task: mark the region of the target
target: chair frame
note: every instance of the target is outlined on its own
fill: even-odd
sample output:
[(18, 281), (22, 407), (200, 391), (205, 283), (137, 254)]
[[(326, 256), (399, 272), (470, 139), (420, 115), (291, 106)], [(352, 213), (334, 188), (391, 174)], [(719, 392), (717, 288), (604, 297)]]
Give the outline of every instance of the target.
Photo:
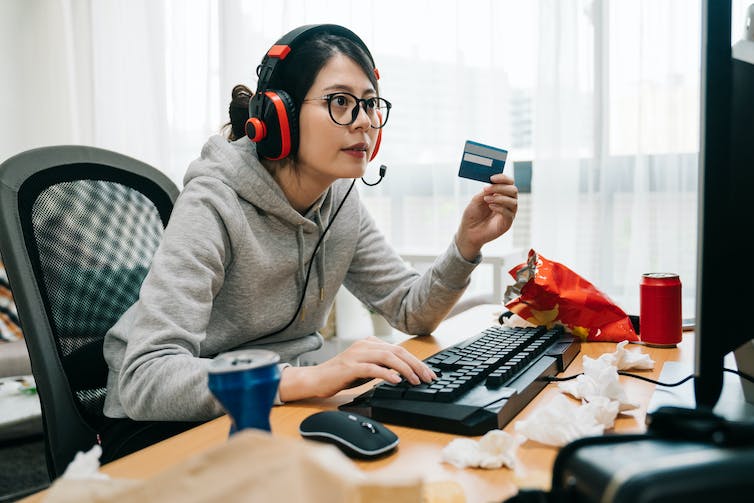
[(88, 424), (80, 413), (58, 352), (56, 341), (51, 325), (46, 292), (39, 288), (39, 265), (33, 233), (25, 226), (32, 207), (41, 190), (57, 183), (81, 180), (100, 180), (120, 183), (140, 192), (154, 203), (165, 228), (179, 191), (169, 178), (152, 166), (122, 154), (94, 147), (66, 145), (33, 149), (9, 158), (0, 165), (0, 249), (10, 282), (22, 327), (41, 404), (45, 438), (47, 465), (51, 480), (61, 475), (78, 450), (88, 450), (97, 439), (97, 432)]

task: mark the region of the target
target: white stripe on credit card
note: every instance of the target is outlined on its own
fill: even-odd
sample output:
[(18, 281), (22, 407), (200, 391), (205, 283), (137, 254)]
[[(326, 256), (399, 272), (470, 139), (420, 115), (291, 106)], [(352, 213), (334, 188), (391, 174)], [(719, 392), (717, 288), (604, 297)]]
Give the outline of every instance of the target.
[(468, 153), (464, 153), (463, 160), (466, 161), (487, 166), (492, 166), (493, 160), (489, 158), (484, 157), (473, 154), (466, 152)]

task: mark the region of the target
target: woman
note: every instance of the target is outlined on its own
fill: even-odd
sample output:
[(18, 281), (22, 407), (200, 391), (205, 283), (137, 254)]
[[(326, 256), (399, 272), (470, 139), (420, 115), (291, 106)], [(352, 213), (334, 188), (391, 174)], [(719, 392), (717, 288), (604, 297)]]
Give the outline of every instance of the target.
[[(331, 396), (360, 378), (378, 378), (397, 383), (402, 377), (415, 384), (437, 378), (429, 368), (403, 348), (373, 338), (357, 341), (341, 354), (317, 366), (295, 367), (297, 356), (322, 346), (317, 330), (323, 326), (341, 284), (397, 328), (409, 334), (429, 334), (447, 314), (467, 286), (470, 273), (479, 262), (481, 246), (509, 230), (517, 208), (517, 190), (511, 178), (499, 173), (467, 206), (454, 239), (428, 272), (421, 275), (407, 267), (387, 243), (353, 189), (354, 180), (362, 176), (379, 140), (379, 130), (388, 120), (391, 105), (379, 95), (376, 70), (368, 50), (357, 36), (340, 26), (323, 25), (298, 29), (275, 45), (291, 51), (271, 61), (269, 54), (260, 66), (260, 85), (251, 104), (251, 121), (244, 112), (251, 93), (241, 85), (234, 89), (230, 112), (232, 122), (230, 137), (212, 136), (186, 173), (183, 187), (138, 299), (106, 336), (104, 352), (110, 368), (105, 413), (112, 419), (101, 434), (107, 460), (188, 426), (186, 422), (207, 420), (224, 413), (207, 388), (207, 364), (214, 355), (239, 348), (265, 348), (279, 353), (283, 361), (277, 403)], [(286, 124), (291, 128), (287, 151), (277, 152), (286, 141), (271, 147), (264, 140)], [(286, 115), (270, 120), (268, 111)], [(288, 108), (274, 110), (282, 102)]]

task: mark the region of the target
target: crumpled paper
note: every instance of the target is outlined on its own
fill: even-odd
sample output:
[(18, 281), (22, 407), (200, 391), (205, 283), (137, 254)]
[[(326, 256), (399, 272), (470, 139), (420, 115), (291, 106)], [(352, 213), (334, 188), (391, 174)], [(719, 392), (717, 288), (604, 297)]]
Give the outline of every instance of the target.
[(649, 370), (654, 368), (654, 362), (648, 354), (642, 353), (639, 349), (633, 350), (626, 349), (629, 341), (623, 341), (617, 344), (616, 349), (613, 353), (605, 353), (597, 359), (616, 366), (618, 370), (627, 370), (631, 369), (638, 370)]
[(563, 395), (556, 395), (552, 401), (545, 407), (538, 408), (526, 419), (517, 421), (515, 425), (515, 431), (529, 439), (545, 444), (555, 446), (562, 446), (581, 437), (601, 435), (604, 431), (606, 422), (610, 420), (611, 412), (610, 406), (616, 410), (612, 420), (618, 415), (617, 405), (590, 403), (579, 405), (570, 400)]
[(583, 355), (583, 364), (584, 374), (580, 375), (574, 380), (559, 383), (559, 388), (564, 392), (582, 401), (580, 405), (568, 399), (563, 395), (559, 395), (546, 407), (540, 407), (526, 419), (518, 421), (515, 426), (515, 431), (530, 439), (549, 445), (562, 446), (578, 438), (602, 434), (605, 429), (613, 428), (618, 413), (637, 408), (639, 405), (629, 399), (623, 386), (619, 381), (618, 370), (641, 369), (652, 369), (655, 363), (648, 355), (624, 349), (628, 342), (621, 342), (613, 353), (606, 353), (595, 359)]
[(559, 383), (559, 388), (566, 393), (578, 399), (583, 399), (590, 403), (597, 397), (603, 397), (618, 403), (620, 412), (637, 408), (638, 404), (630, 401), (619, 379), (616, 367), (602, 360), (594, 359), (584, 356), (583, 361), (584, 374), (580, 375), (574, 380)]
[(546, 258), (532, 249), (528, 255), (527, 262), (510, 269), (509, 274), (517, 281), (506, 289), (504, 297), (505, 307), (533, 324), (551, 326), (558, 324), (564, 326), (569, 332), (585, 341), (619, 342), (624, 340), (633, 341), (639, 340), (626, 313), (609, 298), (591, 283), (564, 265)]
[(467, 438), (458, 438), (451, 441), (442, 451), (442, 460), (459, 468), (470, 467), (476, 467), (488, 469), (496, 469), (505, 466), (513, 469), (515, 462), (515, 452), (522, 439), (513, 436), (501, 430), (491, 430), (477, 441)]
[(85, 452), (80, 451), (76, 453), (75, 457), (69, 464), (63, 474), (62, 478), (73, 480), (109, 480), (109, 476), (99, 471), (100, 465), (99, 460), (103, 451), (100, 446), (95, 444), (89, 451)]
[(596, 359), (583, 355), (583, 373), (574, 380), (559, 383), (559, 388), (566, 393), (571, 395), (575, 398), (593, 402), (596, 397), (602, 397), (618, 402), (620, 412), (636, 409), (639, 405), (628, 398), (624, 388), (619, 379), (618, 370), (641, 369), (650, 369), (654, 368), (654, 362), (649, 356), (637, 350), (631, 351), (624, 349), (629, 342), (625, 341), (618, 344), (616, 351), (604, 354)]

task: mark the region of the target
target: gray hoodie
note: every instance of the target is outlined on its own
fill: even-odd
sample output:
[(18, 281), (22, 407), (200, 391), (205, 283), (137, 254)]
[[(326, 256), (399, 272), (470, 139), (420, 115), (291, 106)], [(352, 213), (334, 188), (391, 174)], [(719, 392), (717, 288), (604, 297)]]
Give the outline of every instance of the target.
[(317, 331), (324, 325), (339, 287), (344, 284), (357, 298), (384, 316), (395, 328), (410, 334), (430, 334), (462, 294), (476, 264), (463, 259), (453, 242), (423, 276), (408, 267), (387, 243), (353, 189), (320, 246), (312, 271), (302, 311), (288, 329), (267, 337), (284, 326), (296, 311), (314, 246), (348, 190), (352, 180), (337, 180), (303, 216), (290, 205), (281, 189), (257, 159), (253, 144), (244, 138), (232, 143), (220, 136), (212, 136), (204, 147), (200, 157), (189, 166), (181, 192), (137, 300), (105, 336), (104, 353), (109, 369), (105, 414), (110, 417), (128, 417), (138, 420), (208, 420), (224, 412), (207, 387), (207, 364), (215, 354), (242, 348), (265, 348), (278, 352), (282, 361), (294, 361), (300, 354), (319, 348), (323, 342)]

